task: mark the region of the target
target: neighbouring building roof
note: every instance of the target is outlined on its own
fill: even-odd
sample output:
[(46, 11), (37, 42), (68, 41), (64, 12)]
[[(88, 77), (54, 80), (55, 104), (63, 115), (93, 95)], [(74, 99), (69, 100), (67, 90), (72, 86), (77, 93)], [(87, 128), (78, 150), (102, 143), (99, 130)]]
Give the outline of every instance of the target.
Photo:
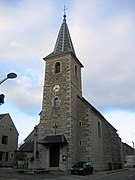
[(7, 115), (9, 117), (11, 122), (12, 122), (12, 126), (13, 125), (15, 129), (19, 136), (18, 130), (17, 132), (16, 126), (15, 126), (13, 121), (9, 113), (4, 113), (6, 114), (0, 114), (0, 123)]
[(20, 146), (19, 151), (26, 152), (33, 152), (34, 150), (34, 141), (29, 141), (31, 142), (26, 142)]
[(126, 143), (122, 142), (122, 146), (129, 149), (134, 151), (134, 148), (129, 145)]

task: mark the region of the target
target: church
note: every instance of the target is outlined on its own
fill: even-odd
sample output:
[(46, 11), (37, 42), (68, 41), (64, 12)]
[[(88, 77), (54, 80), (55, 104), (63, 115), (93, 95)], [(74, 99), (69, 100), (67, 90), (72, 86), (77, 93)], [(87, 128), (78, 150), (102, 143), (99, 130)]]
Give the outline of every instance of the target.
[(20, 147), (20, 151), (26, 151), (26, 144), (33, 143), (31, 151), (33, 157), (27, 159), (27, 168), (42, 168), (50, 171), (53, 170), (68, 171), (73, 164), (80, 161), (84, 161), (91, 162), (95, 170), (104, 170), (117, 169), (122, 167), (122, 143), (116, 129), (104, 118), (102, 114), (85, 99), (82, 95), (82, 91), (81, 70), (84, 66), (77, 57), (74, 48), (66, 20), (66, 16), (64, 13), (63, 20), (57, 38), (53, 52), (43, 58), (45, 62), (45, 71), (43, 91), (42, 108), (40, 115), (40, 121), (33, 131), (26, 139), (24, 144)]

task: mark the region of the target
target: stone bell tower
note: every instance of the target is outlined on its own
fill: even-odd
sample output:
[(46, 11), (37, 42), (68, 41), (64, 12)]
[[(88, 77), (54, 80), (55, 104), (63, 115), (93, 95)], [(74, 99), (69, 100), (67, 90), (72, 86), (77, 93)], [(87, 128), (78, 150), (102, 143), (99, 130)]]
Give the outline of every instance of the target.
[(77, 128), (78, 123), (77, 120), (77, 96), (82, 97), (81, 76), (81, 69), (83, 66), (76, 56), (75, 51), (71, 39), (68, 27), (66, 21), (66, 16), (64, 13), (62, 24), (60, 28), (56, 43), (53, 52), (44, 58), (45, 62), (45, 74), (43, 92), (42, 111), (40, 116), (39, 133), (39, 156), (41, 163), (42, 167), (51, 170), (58, 169), (62, 170), (66, 170), (70, 167), (73, 162), (77, 161), (77, 152), (78, 144), (77, 137), (78, 139)]

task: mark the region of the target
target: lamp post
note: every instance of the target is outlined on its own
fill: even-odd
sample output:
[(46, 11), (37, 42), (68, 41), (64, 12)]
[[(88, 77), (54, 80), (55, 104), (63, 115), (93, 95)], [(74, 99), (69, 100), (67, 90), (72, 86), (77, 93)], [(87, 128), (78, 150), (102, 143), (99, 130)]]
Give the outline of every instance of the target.
[(17, 77), (17, 74), (16, 74), (12, 72), (12, 73), (7, 74), (7, 77), (0, 81), (0, 85), (1, 84), (8, 79), (13, 79)]
[[(7, 73), (7, 77), (0, 81), (0, 85), (1, 84), (8, 79), (13, 79), (17, 77), (17, 74), (16, 74), (12, 72), (8, 74)], [(0, 94), (0, 105), (3, 104), (4, 104), (4, 100), (5, 96), (4, 94)]]

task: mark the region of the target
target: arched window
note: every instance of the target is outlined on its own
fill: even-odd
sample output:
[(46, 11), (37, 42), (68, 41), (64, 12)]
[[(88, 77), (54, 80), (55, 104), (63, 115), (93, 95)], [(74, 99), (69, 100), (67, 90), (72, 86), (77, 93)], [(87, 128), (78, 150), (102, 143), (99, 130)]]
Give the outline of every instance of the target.
[(57, 108), (58, 106), (59, 108), (60, 102), (60, 101), (58, 97), (55, 97), (53, 101), (53, 107)]
[(55, 73), (59, 73), (60, 71), (60, 62), (56, 62), (58, 63), (55, 63)]
[(99, 121), (98, 124), (98, 136), (101, 137), (101, 126)]

